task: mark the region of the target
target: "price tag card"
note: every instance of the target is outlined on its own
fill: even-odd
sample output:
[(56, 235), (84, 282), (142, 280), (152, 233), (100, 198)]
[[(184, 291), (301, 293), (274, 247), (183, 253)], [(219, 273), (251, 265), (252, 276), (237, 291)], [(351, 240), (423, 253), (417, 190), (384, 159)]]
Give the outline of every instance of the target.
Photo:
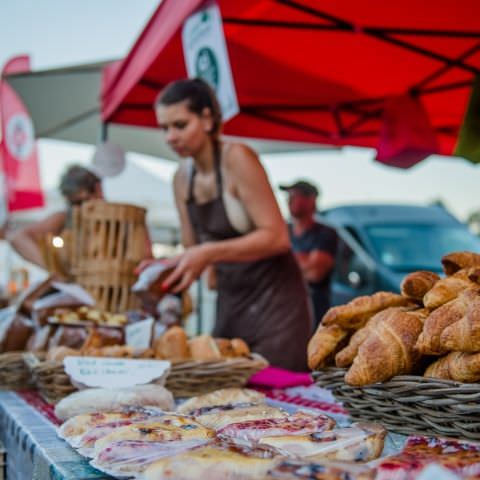
[(125, 340), (126, 344), (132, 347), (142, 349), (148, 349), (151, 345), (153, 330), (154, 321), (153, 317), (149, 317), (145, 319), (125, 326)]
[(161, 360), (144, 360), (117, 358), (83, 357), (66, 357), (64, 361), (65, 372), (69, 375), (73, 382), (79, 383), (91, 387), (116, 388), (123, 388), (138, 385), (147, 384), (166, 375), (170, 368), (170, 362)]

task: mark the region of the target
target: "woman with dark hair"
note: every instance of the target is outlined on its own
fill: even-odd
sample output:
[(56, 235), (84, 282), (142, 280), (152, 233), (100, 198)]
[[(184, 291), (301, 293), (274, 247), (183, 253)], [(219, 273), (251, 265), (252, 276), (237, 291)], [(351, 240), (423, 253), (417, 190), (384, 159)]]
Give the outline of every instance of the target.
[(59, 189), (68, 204), (67, 210), (57, 212), (36, 223), (15, 231), (6, 233), (6, 238), (17, 252), (25, 259), (43, 268), (46, 268), (44, 257), (40, 247), (40, 243), (48, 234), (55, 235), (60, 235), (64, 229), (70, 227), (72, 210), (72, 206), (79, 205), (84, 201), (103, 198), (101, 179), (90, 170), (79, 165), (71, 165), (61, 177)]
[(185, 251), (179, 258), (175, 269), (167, 279), (163, 288), (176, 292), (184, 290), (208, 268), (213, 266), (216, 274), (217, 302), (217, 315), (213, 335), (217, 337), (239, 337), (244, 339), (252, 350), (263, 355), (274, 365), (298, 371), (306, 370), (306, 349), (311, 326), (311, 315), (302, 276), (291, 250), (287, 228), (275, 199), (266, 174), (255, 152), (243, 144), (226, 142), (219, 139), (222, 123), (220, 109), (213, 90), (201, 79), (172, 82), (160, 94), (156, 103), (157, 118), (169, 145), (179, 156), (188, 159), (181, 163), (174, 177), (174, 191), (181, 222), (181, 232)]

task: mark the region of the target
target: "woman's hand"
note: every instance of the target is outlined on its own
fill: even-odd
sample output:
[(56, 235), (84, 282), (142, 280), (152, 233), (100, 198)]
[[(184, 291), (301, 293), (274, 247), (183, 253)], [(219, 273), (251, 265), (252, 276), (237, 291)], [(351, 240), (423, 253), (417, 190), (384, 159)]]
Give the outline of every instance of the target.
[(178, 261), (176, 268), (165, 281), (162, 286), (162, 290), (177, 293), (187, 289), (201, 274), (208, 265), (209, 261), (208, 248), (206, 244), (203, 244), (190, 247), (177, 259)]

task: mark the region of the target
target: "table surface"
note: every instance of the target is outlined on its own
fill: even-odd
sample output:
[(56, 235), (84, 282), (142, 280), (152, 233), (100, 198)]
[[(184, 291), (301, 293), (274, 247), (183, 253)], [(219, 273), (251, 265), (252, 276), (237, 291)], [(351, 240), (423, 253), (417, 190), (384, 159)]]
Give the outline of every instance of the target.
[(19, 396), (12, 392), (0, 392), (0, 441), (4, 443), (7, 453), (7, 480), (44, 480), (48, 479), (61, 480), (89, 480), (110, 479), (114, 478), (100, 472), (89, 465), (88, 460), (78, 454), (56, 435), (56, 427), (28, 404)]

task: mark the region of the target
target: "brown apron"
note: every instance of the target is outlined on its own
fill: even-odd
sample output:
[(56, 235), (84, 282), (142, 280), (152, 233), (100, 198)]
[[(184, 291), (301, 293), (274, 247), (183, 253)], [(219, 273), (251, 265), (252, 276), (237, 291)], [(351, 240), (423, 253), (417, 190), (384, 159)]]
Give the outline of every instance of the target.
[[(214, 337), (243, 338), (252, 350), (264, 356), (273, 365), (296, 371), (306, 371), (307, 344), (311, 329), (311, 313), (306, 289), (301, 272), (291, 251), (287, 253), (252, 262), (224, 263), (217, 263), (215, 267), (217, 278), (217, 305), (216, 322), (213, 333)], [(222, 179), (220, 165), (220, 154), (216, 154), (215, 159), (217, 198), (202, 204), (195, 204), (193, 188), (196, 171), (194, 167), (191, 177), (187, 205), (188, 212), (198, 243), (209, 241), (220, 241), (242, 236), (231, 224), (228, 218), (223, 200)]]

